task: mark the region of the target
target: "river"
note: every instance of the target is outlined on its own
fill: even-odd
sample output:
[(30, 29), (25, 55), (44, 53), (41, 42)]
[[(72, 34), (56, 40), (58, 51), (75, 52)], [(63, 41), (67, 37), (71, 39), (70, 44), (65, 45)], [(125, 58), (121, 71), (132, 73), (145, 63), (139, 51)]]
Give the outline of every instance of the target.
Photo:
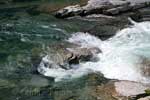
[[(76, 19), (57, 19), (51, 14), (47, 14), (31, 15), (26, 12), (18, 11), (9, 12), (1, 13), (0, 16), (0, 100), (74, 100), (74, 98), (79, 97), (79, 100), (96, 100), (95, 98), (89, 97), (87, 92), (92, 83), (93, 82), (89, 82), (89, 76), (87, 74), (95, 72), (102, 73), (106, 78), (113, 79), (134, 81), (138, 82), (149, 83), (149, 77), (143, 76), (140, 70), (142, 61), (141, 59), (149, 59), (150, 55), (149, 52), (150, 24), (149, 22), (137, 23), (135, 21), (134, 25), (124, 29), (118, 32), (117, 35), (109, 39), (110, 40), (103, 41), (100, 39), (87, 33), (86, 34), (81, 32), (80, 31), (93, 26), (98, 22), (90, 22), (86, 20)], [(41, 59), (47, 55), (47, 47), (52, 46), (59, 43), (66, 43), (66, 39), (69, 42), (74, 43), (80, 45), (84, 47), (88, 47), (92, 46), (100, 48), (102, 50), (102, 54), (97, 55), (100, 61), (96, 62), (92, 62), (80, 63), (78, 69), (73, 69), (65, 71), (64, 77), (59, 70), (56, 70), (57, 76), (59, 76), (55, 79), (59, 82), (55, 82), (49, 73), (52, 69), (44, 69), (44, 65), (42, 67), (45, 71), (44, 75), (40, 74), (37, 70), (41, 62)], [(79, 2), (80, 1), (68, 0), (50, 0), (49, 3), (56, 6), (61, 5), (61, 4), (66, 5)], [(69, 81), (65, 82), (61, 82), (61, 78), (68, 78), (69, 75)], [(100, 77), (100, 81), (93, 84), (101, 84), (98, 82), (105, 82), (106, 80)], [(62, 99), (66, 97), (69, 99)], [(81, 91), (84, 94), (80, 94)], [(86, 96), (89, 99), (85, 99)]]

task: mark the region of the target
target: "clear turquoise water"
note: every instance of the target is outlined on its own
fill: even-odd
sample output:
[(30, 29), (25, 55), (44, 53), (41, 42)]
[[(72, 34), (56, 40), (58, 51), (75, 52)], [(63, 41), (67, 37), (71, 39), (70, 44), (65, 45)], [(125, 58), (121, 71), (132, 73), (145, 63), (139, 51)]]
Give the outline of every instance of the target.
[[(87, 23), (89, 22), (73, 19), (75, 20), (66, 20), (58, 19), (54, 18), (51, 14), (47, 15), (48, 14), (41, 14), (37, 16), (31, 16), (24, 12), (14, 12), (10, 13), (5, 12), (5, 14), (0, 14), (0, 100), (54, 100), (54, 94), (52, 89), (53, 86), (54, 88), (53, 79), (45, 77), (37, 73), (36, 68), (40, 61), (40, 58), (46, 55), (46, 48), (47, 46), (56, 44), (62, 42), (71, 35), (71, 33), (80, 31), (84, 27), (88, 26), (89, 27), (93, 25)], [(50, 0), (50, 2), (55, 4), (59, 2), (59, 3), (72, 2), (71, 0)], [(78, 88), (83, 87), (85, 81), (83, 79), (83, 82), (80, 81), (80, 83), (77, 82), (74, 84), (70, 86), (72, 87), (80, 85), (79, 86)]]

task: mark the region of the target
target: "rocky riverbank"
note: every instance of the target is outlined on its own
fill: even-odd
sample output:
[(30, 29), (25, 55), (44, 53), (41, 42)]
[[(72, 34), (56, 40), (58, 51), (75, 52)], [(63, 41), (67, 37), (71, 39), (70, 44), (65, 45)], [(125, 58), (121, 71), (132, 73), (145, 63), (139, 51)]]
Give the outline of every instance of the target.
[[(150, 85), (146, 83), (135, 82), (131, 81), (117, 80), (106, 79), (101, 73), (93, 73), (89, 74), (84, 77), (82, 77), (68, 81), (63, 81), (55, 82), (60, 84), (60, 86), (53, 88), (54, 90), (54, 95), (53, 93), (54, 100), (69, 100), (71, 99), (76, 100), (81, 99), (81, 100), (86, 98), (86, 100), (148, 100), (150, 93), (149, 94), (150, 89)], [(43, 65), (47, 68), (52, 69), (57, 69), (62, 68), (60, 69), (69, 70), (73, 68), (69, 66), (72, 64), (79, 64), (79, 62), (93, 61), (92, 58), (95, 54), (99, 53), (103, 53), (97, 48), (82, 48), (78, 45), (72, 44), (68, 45), (60, 44), (59, 45), (55, 45), (55, 47), (54, 51), (49, 51), (48, 59), (45, 60), (45, 57), (39, 67), (42, 67)], [(144, 59), (141, 63), (142, 67), (142, 73), (147, 77), (149, 77), (149, 61), (146, 60), (148, 59)], [(57, 78), (56, 72), (55, 74), (49, 74), (52, 76), (54, 75), (55, 78)], [(44, 74), (44, 73), (41, 68), (40, 74)], [(82, 85), (84, 85), (80, 87), (81, 81), (82, 79)], [(70, 48), (71, 49), (66, 49), (66, 48)], [(65, 64), (69, 64), (70, 65), (65, 65)], [(86, 78), (87, 79), (83, 79), (81, 78)], [(72, 87), (77, 87), (78, 88), (74, 88)], [(80, 94), (78, 93), (83, 92)]]
[(135, 11), (139, 9), (149, 7), (150, 5), (150, 1), (148, 0), (131, 0), (133, 1), (127, 0), (89, 0), (87, 4), (88, 5), (82, 6), (79, 5), (69, 6), (62, 9), (57, 12), (56, 12), (55, 16), (59, 18), (64, 18), (80, 15), (80, 16), (84, 16), (93, 14), (97, 14), (112, 15), (116, 15), (128, 12), (128, 11), (132, 12), (130, 11)]
[[(72, 66), (76, 68), (76, 64), (88, 62), (92, 62), (95, 63), (101, 59), (97, 59), (97, 55), (104, 53), (97, 47), (85, 47), (64, 41), (70, 37), (71, 33), (82, 32), (91, 34), (96, 36), (102, 40), (106, 40), (115, 35), (117, 31), (127, 27), (132, 24), (128, 19), (129, 16), (134, 20), (138, 22), (143, 21), (150, 21), (150, 13), (149, 0), (82, 0), (78, 0), (78, 2), (75, 0), (63, 2), (60, 0), (55, 0), (52, 2), (46, 2), (49, 0), (0, 0), (0, 9), (1, 13), (0, 20), (1, 20), (0, 31), (1, 32), (0, 39), (1, 46), (0, 51), (0, 55), (2, 60), (0, 64), (0, 72), (1, 70), (0, 79), (0, 99), (3, 100), (9, 99), (26, 100), (148, 100), (150, 95), (149, 91), (150, 87), (149, 84), (142, 83), (129, 81), (108, 79), (104, 77), (104, 75), (99, 72), (90, 73), (80, 77), (73, 79), (54, 82), (54, 77), (50, 77), (41, 75), (45, 73), (39, 69), (37, 73), (37, 67), (44, 66), (49, 69), (60, 69), (64, 71), (68, 71), (72, 69)], [(142, 68), (142, 74), (149, 78), (150, 73), (149, 69), (150, 61), (144, 58), (140, 65), (145, 67)], [(56, 70), (54, 74), (52, 73), (55, 76), (58, 71)], [(95, 45), (96, 41), (92, 44)], [(53, 15), (55, 15), (55, 19)], [(93, 65), (90, 67), (94, 67)]]
[(81, 31), (90, 33), (91, 34), (97, 36), (102, 39), (104, 40), (114, 35), (114, 33), (120, 29), (124, 28), (127, 24), (128, 26), (130, 22), (127, 18), (131, 18), (136, 21), (150, 21), (150, 9), (149, 11), (150, 1), (148, 0), (131, 0), (133, 1), (127, 0), (89, 0), (85, 6), (77, 5), (70, 6), (63, 8), (59, 10), (55, 13), (55, 17), (60, 18), (78, 19), (85, 20), (91, 22), (96, 21), (94, 22), (98, 22), (98, 24), (91, 26), (93, 27), (86, 28), (82, 28)]
[[(140, 22), (141, 21), (150, 21), (150, 7), (149, 9), (150, 4), (150, 0), (122, 0), (89, 0), (86, 5), (83, 6), (79, 5), (75, 5), (69, 6), (59, 10), (55, 13), (55, 17), (58, 18), (67, 19), (69, 20), (74, 19), (78, 19), (87, 21), (92, 22), (99, 22), (91, 28), (81, 29), (81, 31), (90, 33), (91, 34), (97, 36), (103, 40), (110, 38), (110, 37), (115, 35), (116, 31), (125, 27), (130, 24), (133, 24), (131, 20), (128, 18), (131, 18), (136, 21)], [(100, 85), (95, 85), (92, 89), (88, 90), (92, 99), (90, 100), (149, 100), (149, 92), (150, 86), (147, 84), (140, 83), (129, 81), (124, 81), (110, 80), (105, 83), (106, 84)], [(146, 64), (143, 70), (142, 70), (144, 74), (149, 75), (149, 67), (149, 66), (147, 61)], [(144, 60), (143, 64), (146, 60)]]

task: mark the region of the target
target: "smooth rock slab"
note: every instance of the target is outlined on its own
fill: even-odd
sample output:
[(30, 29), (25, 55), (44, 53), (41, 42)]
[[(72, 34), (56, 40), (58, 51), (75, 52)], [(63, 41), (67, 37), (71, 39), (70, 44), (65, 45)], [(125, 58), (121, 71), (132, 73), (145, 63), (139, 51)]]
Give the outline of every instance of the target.
[(150, 100), (150, 96), (148, 96), (143, 98), (137, 99), (140, 100)]
[[(109, 82), (105, 84), (100, 86), (96, 86), (94, 94), (95, 94), (97, 98), (105, 98), (103, 97), (108, 98), (106, 99), (101, 99), (104, 100), (136, 100), (138, 99), (134, 99), (132, 98), (145, 93), (145, 90), (150, 88), (150, 86), (147, 84), (138, 83), (130, 81), (119, 81), (115, 80), (113, 81), (109, 81)], [(108, 99), (109, 98), (107, 97), (111, 97), (111, 99)], [(113, 98), (115, 99), (112, 99)]]
[(119, 96), (128, 96), (126, 97), (131, 96), (142, 94), (145, 93), (145, 90), (150, 88), (150, 86), (149, 86), (139, 83), (127, 81), (119, 81), (121, 82), (116, 82), (115, 85), (116, 92), (117, 92)]

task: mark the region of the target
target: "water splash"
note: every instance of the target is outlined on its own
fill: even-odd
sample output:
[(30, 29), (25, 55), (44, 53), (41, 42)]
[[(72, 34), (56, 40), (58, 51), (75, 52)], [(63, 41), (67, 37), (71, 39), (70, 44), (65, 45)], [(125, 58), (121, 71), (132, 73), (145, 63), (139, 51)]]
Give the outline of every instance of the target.
[(108, 40), (104, 41), (102, 41), (96, 37), (91, 35), (87, 33), (82, 33), (80, 32), (73, 35), (72, 36), (72, 37), (68, 39), (69, 42), (77, 44), (81, 46), (82, 47), (97, 47), (101, 49), (102, 50), (102, 54), (98, 54), (99, 59), (101, 59), (97, 62), (90, 62), (80, 63), (76, 69), (66, 70), (61, 71), (56, 69), (55, 68), (56, 71), (49, 69), (45, 69), (45, 67), (43, 66), (38, 67), (44, 70), (44, 75), (49, 76), (54, 76), (50, 74), (57, 73), (57, 76), (55, 76), (56, 80), (58, 80), (64, 78), (69, 78), (78, 77), (84, 74), (86, 74), (90, 72), (99, 72), (103, 73), (106, 78), (123, 80), (127, 80), (145, 83), (150, 83), (150, 76), (145, 76), (143, 73), (142, 67), (146, 67), (144, 65), (149, 65), (147, 67), (150, 67), (149, 64), (143, 64), (143, 59), (148, 59), (146, 60), (150, 61), (150, 34), (150, 22), (143, 22), (139, 23), (133, 22), (134, 25), (124, 29), (120, 31), (113, 37)]

